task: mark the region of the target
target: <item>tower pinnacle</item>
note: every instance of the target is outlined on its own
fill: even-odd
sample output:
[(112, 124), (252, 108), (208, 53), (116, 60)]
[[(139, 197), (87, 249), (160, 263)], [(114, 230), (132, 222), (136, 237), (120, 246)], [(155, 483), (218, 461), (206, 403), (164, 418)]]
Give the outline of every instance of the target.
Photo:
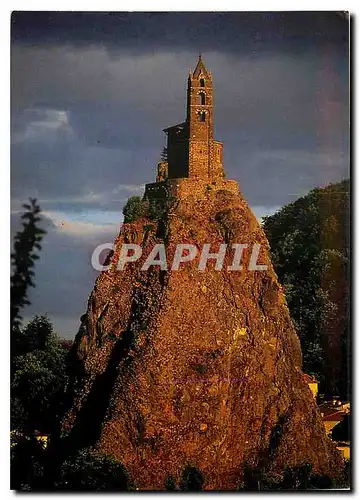
[(194, 71), (193, 73), (193, 77), (197, 78), (201, 75), (205, 76), (209, 76), (209, 74), (206, 68), (202, 59), (202, 55), (200, 51), (198, 58), (198, 61)]

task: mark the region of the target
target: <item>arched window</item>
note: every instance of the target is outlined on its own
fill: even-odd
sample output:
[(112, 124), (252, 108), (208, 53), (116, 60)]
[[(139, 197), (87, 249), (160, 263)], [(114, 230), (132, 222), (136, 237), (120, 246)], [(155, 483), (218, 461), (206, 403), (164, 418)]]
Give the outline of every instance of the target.
[(201, 122), (205, 122), (205, 119), (206, 115), (204, 111), (201, 111), (199, 114), (200, 120)]
[(206, 97), (204, 92), (200, 92), (198, 96), (198, 103), (201, 105), (205, 105), (205, 99)]
[(204, 78), (201, 78), (200, 81), (200, 85), (201, 87), (205, 87), (205, 82)]

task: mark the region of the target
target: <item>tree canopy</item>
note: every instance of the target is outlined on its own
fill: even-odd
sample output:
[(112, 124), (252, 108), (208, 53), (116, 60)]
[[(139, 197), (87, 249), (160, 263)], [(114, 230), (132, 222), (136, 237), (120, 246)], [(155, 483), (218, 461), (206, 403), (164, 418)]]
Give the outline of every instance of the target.
[(13, 273), (11, 277), (11, 327), (13, 328), (19, 325), (21, 321), (20, 310), (25, 306), (30, 304), (28, 297), (28, 287), (35, 287), (34, 278), (34, 270), (35, 262), (39, 257), (35, 250), (41, 250), (41, 242), (45, 233), (43, 229), (39, 228), (38, 224), (41, 220), (40, 215), (40, 208), (35, 198), (29, 198), (29, 204), (22, 205), (25, 210), (21, 217), (23, 228), (17, 232), (14, 239), (13, 252), (11, 255), (11, 262)]
[(133, 222), (139, 218), (144, 214), (144, 208), (141, 197), (137, 196), (131, 196), (127, 201), (123, 209), (124, 221), (124, 223), (129, 223)]
[(33, 320), (23, 329), (19, 333), (17, 337), (16, 350), (17, 355), (13, 359), (13, 374), (11, 384), (11, 425), (12, 429), (20, 430), (29, 434), (38, 431), (50, 433), (57, 427), (59, 420), (68, 382), (67, 365), (68, 349), (64, 347), (54, 332), (51, 324), (46, 316), (35, 316)]
[(321, 383), (322, 390), (329, 395), (336, 394), (343, 398), (348, 397), (349, 367), (349, 285), (350, 247), (349, 180), (323, 188), (313, 189), (309, 194), (284, 207), (273, 215), (264, 218), (263, 225), (271, 247), (272, 261), (280, 282), (284, 287), (290, 312), (302, 345), (303, 353), (304, 370), (316, 376)]

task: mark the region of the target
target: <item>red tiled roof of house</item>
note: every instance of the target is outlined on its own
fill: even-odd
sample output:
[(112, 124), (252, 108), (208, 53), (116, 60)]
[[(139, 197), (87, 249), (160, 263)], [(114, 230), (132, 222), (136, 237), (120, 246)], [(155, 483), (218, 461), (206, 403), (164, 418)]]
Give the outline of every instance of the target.
[(335, 411), (335, 412), (325, 415), (322, 418), (323, 421), (339, 421), (339, 422), (343, 420), (346, 414), (345, 412), (339, 411)]

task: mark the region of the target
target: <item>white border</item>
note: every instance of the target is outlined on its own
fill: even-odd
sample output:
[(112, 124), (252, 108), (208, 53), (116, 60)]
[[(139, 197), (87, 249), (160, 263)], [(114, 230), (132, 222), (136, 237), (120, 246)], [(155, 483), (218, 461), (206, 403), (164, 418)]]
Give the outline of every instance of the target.
[[(15, 10), (102, 11), (169, 11), (169, 7), (174, 11), (273, 11), (277, 10), (288, 11), (350, 11), (354, 16), (357, 12), (355, 1), (342, 5), (337, 1), (330, 0), (321, 2), (307, 1), (292, 3), (278, 0), (270, 4), (264, 1), (253, 0), (250, 5), (243, 5), (236, 1), (219, 2), (214, 0), (203, 2), (191, 0), (184, 0), (180, 2), (159, 0), (151, 2), (151, 6), (146, 2), (137, 0), (127, 1), (109, 1), (101, 2), (72, 0), (52, 1), (23, 1), (7, 2), (3, 0), (0, 9), (0, 16), (2, 44), (1, 62), (6, 69), (2, 74), (2, 106), (1, 110), (2, 126), (2, 163), (0, 171), (1, 202), (2, 214), (2, 236), (6, 235), (8, 245), (1, 244), (1, 265), (2, 343), (3, 362), (1, 364), (1, 390), (0, 397), (2, 402), (7, 401), (0, 414), (1, 432), (0, 452), (1, 462), (1, 498), (7, 497), (12, 494), (9, 490), (9, 394), (9, 323), (9, 259), (10, 239), (9, 214), (10, 210), (9, 181), (10, 136), (9, 132), (10, 114), (9, 104), (10, 86), (10, 12)], [(353, 165), (353, 213), (354, 249), (357, 247), (360, 224), (360, 216), (357, 203), (355, 207), (355, 192), (358, 192), (358, 179), (355, 174)], [(352, 453), (354, 454), (353, 487), (357, 487), (358, 466), (359, 461), (357, 450), (353, 448)], [(357, 369), (353, 379), (354, 399), (358, 400), (360, 384), (355, 384), (359, 379), (359, 373)], [(359, 281), (359, 268), (356, 264), (354, 251), (353, 265), (354, 269), (352, 290)], [(359, 342), (357, 342), (353, 351), (353, 359), (359, 359)], [(356, 295), (353, 307), (354, 312), (360, 308), (360, 301)], [(357, 332), (354, 313), (353, 319), (353, 337), (354, 341)], [(44, 494), (32, 494), (32, 498), (44, 498)], [(354, 118), (358, 107), (352, 110)], [(71, 493), (67, 498), (76, 497)], [(196, 494), (188, 494), (189, 499)], [(354, 370), (357, 364), (353, 360)], [(250, 493), (241, 493), (242, 497)], [(356, 155), (354, 150), (353, 163)], [(105, 498), (105, 493), (99, 495)], [(170, 495), (165, 493), (165, 497)]]

